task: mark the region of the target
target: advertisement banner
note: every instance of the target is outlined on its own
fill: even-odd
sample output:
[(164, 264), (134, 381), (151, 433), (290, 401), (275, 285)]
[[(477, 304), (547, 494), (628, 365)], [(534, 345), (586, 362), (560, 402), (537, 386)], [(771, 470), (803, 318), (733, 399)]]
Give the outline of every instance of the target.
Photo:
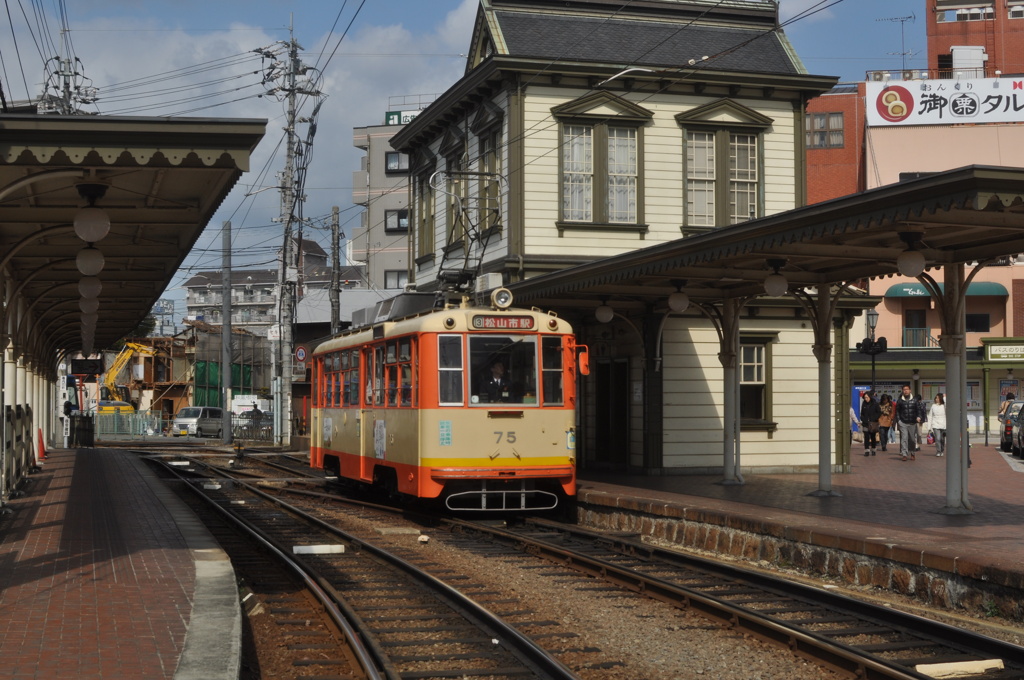
[(933, 125), (946, 125), (970, 123), (1024, 123), (1024, 78), (959, 78), (937, 80), (871, 81), (866, 83), (866, 112), (868, 126)]

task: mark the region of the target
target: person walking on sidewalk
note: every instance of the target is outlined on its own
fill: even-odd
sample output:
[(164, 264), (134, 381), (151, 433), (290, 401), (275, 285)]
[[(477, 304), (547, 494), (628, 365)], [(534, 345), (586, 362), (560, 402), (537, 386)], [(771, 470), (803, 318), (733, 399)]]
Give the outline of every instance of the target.
[(887, 445), (890, 440), (890, 431), (893, 426), (895, 419), (895, 408), (891, 397), (887, 394), (883, 394), (879, 401), (879, 406), (881, 413), (879, 417), (880, 445), (883, 452), (887, 451)]
[(929, 405), (923, 400), (922, 396), (919, 392), (916, 397), (920, 412), (920, 420), (918, 421), (917, 436), (915, 443), (915, 452), (921, 452), (921, 445), (925, 440), (926, 433), (925, 428), (926, 422), (928, 418)]
[(862, 401), (860, 413), (860, 418), (864, 432), (864, 456), (876, 456), (877, 437), (879, 430), (879, 419), (881, 415), (881, 410), (878, 403), (874, 399), (874, 395), (873, 391), (865, 391), (862, 396)]
[(944, 401), (944, 397), (942, 393), (937, 393), (933, 403), (930, 408), (929, 419), (936, 449), (936, 457), (942, 457), (944, 453), (946, 434), (946, 409)]
[(916, 442), (918, 431), (918, 425), (921, 421), (921, 406), (919, 400), (914, 397), (909, 384), (903, 384), (902, 392), (896, 400), (896, 410), (897, 420), (900, 436), (900, 451), (902, 460), (906, 461), (909, 456), (912, 461), (916, 459)]

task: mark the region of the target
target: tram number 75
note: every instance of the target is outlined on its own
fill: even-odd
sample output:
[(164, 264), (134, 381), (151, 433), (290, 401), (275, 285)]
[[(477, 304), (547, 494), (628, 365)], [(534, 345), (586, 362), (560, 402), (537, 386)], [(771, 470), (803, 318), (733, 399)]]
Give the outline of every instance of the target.
[(496, 443), (500, 444), (503, 440), (507, 443), (516, 443), (516, 434), (514, 431), (504, 432), (496, 431), (492, 433), (496, 435)]

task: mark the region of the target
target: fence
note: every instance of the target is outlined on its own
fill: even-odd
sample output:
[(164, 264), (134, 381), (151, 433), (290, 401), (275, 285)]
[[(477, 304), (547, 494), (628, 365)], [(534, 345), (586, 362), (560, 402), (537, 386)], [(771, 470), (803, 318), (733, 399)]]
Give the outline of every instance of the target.
[(170, 430), (170, 420), (166, 418), (164, 413), (160, 411), (137, 411), (139, 412), (98, 413), (91, 416), (93, 420), (93, 434), (96, 441), (106, 440), (129, 441), (146, 440), (164, 437)]

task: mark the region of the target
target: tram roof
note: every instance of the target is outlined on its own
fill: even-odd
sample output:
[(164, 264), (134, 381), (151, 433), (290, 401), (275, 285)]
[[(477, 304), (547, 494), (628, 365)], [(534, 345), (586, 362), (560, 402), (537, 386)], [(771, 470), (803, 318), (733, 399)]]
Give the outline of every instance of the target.
[(86, 244), (76, 236), (73, 226), (75, 214), (89, 203), (78, 188), (85, 183), (106, 187), (94, 205), (107, 213), (111, 222), (110, 234), (95, 244), (106, 260), (98, 277), (102, 284), (94, 346), (96, 350), (107, 347), (133, 330), (148, 314), (205, 227), (242, 173), (249, 169), (250, 156), (266, 131), (265, 119), (166, 118), (34, 115), (0, 113), (0, 269), (31, 308), (32, 323), (44, 342), (44, 351), (80, 348), (79, 272), (75, 258)]
[[(580, 265), (510, 284), (517, 303), (560, 309), (590, 310), (607, 303), (618, 310), (638, 312), (666, 304), (666, 298), (680, 286), (692, 301), (714, 304), (726, 299), (759, 296), (758, 305), (789, 304), (782, 300), (764, 297), (763, 280), (772, 273), (771, 260), (782, 261), (781, 271), (791, 288), (820, 288), (897, 274), (896, 259), (908, 247), (900, 233), (917, 233), (929, 267), (992, 260), (1024, 251), (1024, 168), (968, 166), (874, 189)], [(887, 286), (883, 281), (876, 294), (883, 294)]]

